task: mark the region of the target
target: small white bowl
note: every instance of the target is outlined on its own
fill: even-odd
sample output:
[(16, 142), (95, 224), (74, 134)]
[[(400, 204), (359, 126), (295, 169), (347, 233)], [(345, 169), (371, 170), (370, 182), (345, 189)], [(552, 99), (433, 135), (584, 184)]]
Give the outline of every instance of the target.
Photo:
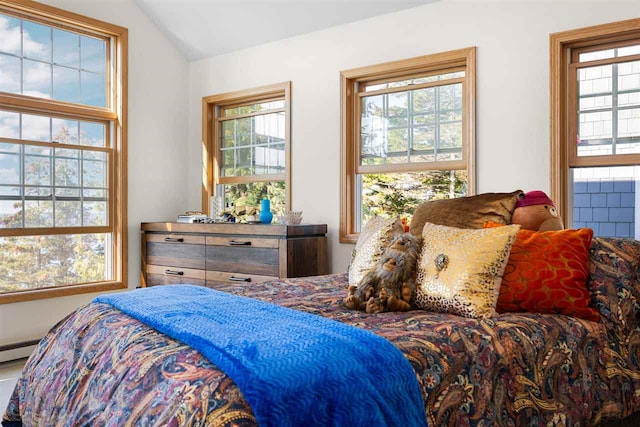
[(302, 219), (302, 211), (288, 211), (283, 214), (277, 217), (280, 224), (291, 225), (297, 225), (301, 223)]

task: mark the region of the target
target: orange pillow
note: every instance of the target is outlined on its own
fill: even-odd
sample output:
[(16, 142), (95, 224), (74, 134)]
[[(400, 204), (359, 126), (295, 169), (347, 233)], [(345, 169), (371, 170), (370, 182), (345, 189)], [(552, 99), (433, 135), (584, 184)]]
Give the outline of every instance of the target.
[[(596, 309), (590, 306), (591, 297), (586, 285), (589, 273), (589, 251), (594, 230), (585, 229), (538, 232), (520, 229), (513, 245), (503, 277), (496, 309), (497, 313), (514, 312), (558, 313), (599, 322), (600, 314)], [(488, 228), (502, 225), (490, 222), (483, 225)]]

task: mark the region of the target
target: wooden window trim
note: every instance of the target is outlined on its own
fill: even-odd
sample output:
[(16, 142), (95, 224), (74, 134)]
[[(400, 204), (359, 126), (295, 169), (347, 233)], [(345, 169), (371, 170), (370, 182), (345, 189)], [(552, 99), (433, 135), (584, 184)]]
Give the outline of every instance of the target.
[[(468, 178), (468, 194), (475, 194), (475, 143), (476, 47), (462, 49), (346, 70), (341, 72), (341, 183), (340, 226), (339, 239), (340, 243), (355, 243), (359, 235), (355, 230), (355, 185), (356, 175), (360, 173), (425, 171), (430, 170), (466, 169)], [(359, 85), (367, 86), (417, 75), (424, 76), (465, 70), (465, 78), (446, 79), (441, 82), (405, 86), (397, 88), (366, 92), (366, 97), (371, 94), (404, 91), (424, 86), (429, 87), (461, 81), (464, 89), (463, 118), (463, 160), (395, 165), (366, 166), (360, 165), (360, 155), (358, 147), (359, 100), (362, 93), (357, 90)]]
[[(211, 197), (216, 195), (216, 184), (224, 184), (262, 182), (273, 180), (284, 181), (286, 198), (285, 206), (288, 211), (291, 207), (291, 81), (285, 82), (248, 89), (207, 96), (202, 98), (202, 212), (209, 213), (210, 206), (209, 201)], [(285, 111), (285, 174), (259, 175), (235, 177), (220, 177), (220, 165), (218, 161), (220, 123), (226, 120), (230, 120), (258, 115), (266, 113), (252, 113), (229, 116), (224, 116), (221, 111), (225, 108), (232, 108), (248, 104), (257, 103), (266, 100), (285, 100), (285, 108), (269, 110), (267, 114)]]
[[(575, 78), (571, 78), (571, 70), (576, 70), (577, 66), (571, 67), (572, 59), (576, 62), (575, 51), (582, 53), (591, 51), (623, 46), (631, 40), (640, 38), (640, 18), (632, 19), (556, 33), (550, 35), (550, 152), (551, 170), (550, 178), (551, 198), (555, 201), (560, 214), (569, 223), (572, 217), (569, 208), (569, 193), (567, 189), (569, 182), (569, 166), (616, 166), (640, 163), (640, 154), (632, 154), (609, 156), (577, 157), (577, 145), (573, 151), (569, 149), (572, 136), (576, 134), (575, 119), (570, 111), (575, 111), (576, 100), (569, 99), (570, 85), (575, 85)], [(628, 57), (621, 57), (615, 62), (626, 61)], [(591, 61), (579, 64), (595, 63), (601, 61)]]
[[(0, 12), (43, 23), (50, 26), (102, 38), (107, 41), (106, 51), (111, 53), (107, 56), (106, 84), (109, 88), (112, 82), (116, 82), (113, 93), (108, 93), (106, 100), (107, 108), (88, 106), (7, 93), (0, 93), (0, 108), (21, 112), (30, 112), (77, 119), (87, 119), (97, 121), (109, 121), (113, 129), (110, 136), (108, 125), (106, 138), (113, 145), (105, 150), (114, 153), (109, 156), (109, 197), (110, 214), (107, 227), (68, 227), (32, 229), (0, 229), (0, 237), (22, 235), (27, 230), (29, 235), (58, 234), (74, 233), (78, 231), (85, 233), (112, 232), (113, 279), (94, 283), (71, 284), (67, 285), (9, 293), (0, 295), (0, 304), (115, 290), (128, 288), (127, 227), (127, 148), (128, 126), (128, 32), (126, 28), (40, 3), (24, 0), (0, 0)], [(82, 149), (82, 146), (73, 146), (74, 149)]]

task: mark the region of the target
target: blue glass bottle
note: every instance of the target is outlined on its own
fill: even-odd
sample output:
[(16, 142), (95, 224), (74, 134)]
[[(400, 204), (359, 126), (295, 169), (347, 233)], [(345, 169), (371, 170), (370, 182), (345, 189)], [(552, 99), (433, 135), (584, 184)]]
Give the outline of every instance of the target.
[(273, 216), (270, 209), (270, 200), (265, 198), (261, 200), (261, 207), (259, 216), (259, 220), (261, 223), (268, 224), (272, 222)]

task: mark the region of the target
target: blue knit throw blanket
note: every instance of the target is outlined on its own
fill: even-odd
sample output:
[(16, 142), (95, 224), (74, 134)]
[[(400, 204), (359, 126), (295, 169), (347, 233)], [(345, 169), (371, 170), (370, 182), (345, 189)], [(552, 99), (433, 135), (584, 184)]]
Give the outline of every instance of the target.
[(307, 426), (426, 426), (425, 410), (415, 372), (403, 354), (387, 340), (370, 332), (322, 317), (251, 299), (192, 285), (177, 285), (156, 287), (100, 296), (94, 302), (110, 304), (119, 310), (161, 332), (196, 349), (235, 381), (252, 409), (260, 427)]

